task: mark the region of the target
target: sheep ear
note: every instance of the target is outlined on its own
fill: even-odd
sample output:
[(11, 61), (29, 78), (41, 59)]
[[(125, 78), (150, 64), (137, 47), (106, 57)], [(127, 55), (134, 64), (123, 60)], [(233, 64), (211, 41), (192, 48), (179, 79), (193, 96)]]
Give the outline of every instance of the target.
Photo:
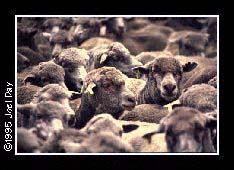
[(25, 77), (24, 81), (23, 81), (25, 85), (28, 84), (30, 84), (35, 81), (36, 77), (34, 76), (36, 75), (30, 74), (29, 75)]
[(210, 112), (205, 114), (204, 115), (206, 119), (206, 127), (209, 128), (213, 128), (217, 127), (217, 112), (216, 111), (212, 111), (214, 112)]
[(196, 68), (197, 67), (197, 63), (193, 62), (189, 62), (184, 65), (183, 66), (183, 72), (189, 72)]
[(88, 86), (84, 92), (85, 93), (87, 93), (91, 95), (94, 95), (93, 88), (97, 86), (96, 85), (94, 82), (91, 82)]
[(149, 69), (148, 66), (137, 66), (139, 67), (135, 67), (131, 69), (137, 74), (141, 74), (139, 73), (144, 74), (148, 74), (149, 73)]
[(51, 38), (52, 34), (47, 32), (43, 32), (42, 35), (43, 36), (49, 40)]
[(108, 56), (107, 54), (102, 54), (102, 56), (100, 58), (100, 64), (102, 64), (105, 60), (106, 62), (106, 60)]

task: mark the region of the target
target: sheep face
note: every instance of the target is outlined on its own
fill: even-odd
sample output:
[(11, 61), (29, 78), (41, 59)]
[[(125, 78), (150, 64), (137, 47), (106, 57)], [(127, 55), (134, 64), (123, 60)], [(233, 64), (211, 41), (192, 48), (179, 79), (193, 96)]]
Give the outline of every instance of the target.
[[(166, 140), (169, 153), (170, 152), (212, 152), (215, 150), (211, 149), (213, 145), (211, 141), (210, 133), (209, 128), (215, 125), (216, 125), (216, 118), (208, 116), (202, 113), (197, 110), (190, 108), (182, 107), (180, 108), (176, 108), (170, 115), (166, 117), (161, 120), (160, 125), (159, 131), (167, 133), (166, 134)], [(209, 141), (210, 143), (206, 142)]]
[(58, 84), (64, 87), (65, 88), (67, 88), (64, 82), (64, 78), (65, 74), (64, 69), (60, 66), (50, 61), (51, 62), (41, 62), (38, 66), (34, 67), (30, 74), (25, 77), (24, 82), (25, 84), (30, 83), (28, 84), (36, 85), (42, 87), (46, 85), (54, 83), (54, 84)]
[(141, 73), (146, 74), (147, 78), (147, 82), (146, 85), (149, 89), (149, 93), (156, 96), (158, 95), (165, 100), (165, 101), (170, 102), (177, 99), (181, 93), (182, 80), (182, 76), (183, 72), (187, 72), (190, 71), (195, 68), (197, 64), (195, 63), (188, 63), (182, 66), (176, 59), (169, 57), (161, 57), (163, 58), (158, 58), (149, 64), (143, 67), (137, 67), (133, 69), (136, 71), (138, 70)]
[(124, 75), (113, 67), (104, 67), (103, 71), (102, 72), (95, 83), (96, 85), (93, 89), (94, 93), (93, 97), (97, 106), (100, 112), (101, 113), (105, 112), (110, 113), (114, 113), (122, 111), (124, 109), (130, 110), (134, 108), (135, 106), (135, 97), (133, 93), (128, 89), (125, 86), (125, 84)]
[(86, 50), (82, 49), (72, 48), (67, 48), (69, 49), (65, 49), (61, 52), (59, 56), (54, 59), (55, 62), (63, 67), (65, 71), (65, 83), (67, 86), (69, 90), (81, 92), (80, 91), (83, 85), (83, 81), (85, 77), (87, 74), (85, 67), (89, 58), (89, 57)]

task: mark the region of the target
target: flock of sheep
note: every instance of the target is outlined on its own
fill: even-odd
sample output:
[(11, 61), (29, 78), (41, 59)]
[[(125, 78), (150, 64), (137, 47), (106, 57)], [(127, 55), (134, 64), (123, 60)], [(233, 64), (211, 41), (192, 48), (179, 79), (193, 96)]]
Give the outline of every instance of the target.
[(36, 17), (17, 17), (17, 153), (81, 153), (164, 152), (217, 152), (217, 22), (216, 18), (195, 18), (115, 17), (60, 17), (56, 18)]

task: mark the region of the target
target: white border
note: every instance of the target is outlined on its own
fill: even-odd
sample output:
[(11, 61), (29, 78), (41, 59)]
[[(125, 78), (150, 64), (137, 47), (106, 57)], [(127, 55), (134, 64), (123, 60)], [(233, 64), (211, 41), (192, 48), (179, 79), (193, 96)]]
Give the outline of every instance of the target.
[[(15, 15), (15, 155), (219, 155), (219, 15)], [(17, 17), (216, 17), (217, 19), (217, 83), (218, 81), (217, 88), (217, 106), (218, 112), (217, 119), (217, 152), (215, 153), (146, 153), (142, 152), (136, 153), (17, 153), (17, 101), (17, 52)]]

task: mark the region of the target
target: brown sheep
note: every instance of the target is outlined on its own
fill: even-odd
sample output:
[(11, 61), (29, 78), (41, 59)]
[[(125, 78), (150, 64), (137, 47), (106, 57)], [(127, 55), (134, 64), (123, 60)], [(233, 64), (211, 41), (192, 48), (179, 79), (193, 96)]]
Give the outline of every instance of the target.
[(139, 121), (153, 123), (160, 123), (160, 120), (164, 117), (169, 113), (167, 108), (163, 107), (159, 105), (153, 104), (140, 104), (142, 105), (138, 105), (131, 111), (124, 111), (124, 112), (120, 117), (119, 119), (121, 120), (132, 121)]
[(109, 45), (101, 45), (94, 48), (89, 51), (90, 58), (88, 66), (89, 67), (88, 71), (99, 68), (105, 66), (110, 67), (114, 67), (121, 71), (121, 72), (125, 74), (129, 77), (136, 77), (135, 73), (132, 70), (132, 68), (137, 66), (141, 66), (142, 64), (133, 57), (128, 50), (129, 49), (126, 49), (124, 45), (118, 42), (114, 42)]
[(202, 113), (195, 109), (186, 107), (180, 107), (174, 109), (168, 116), (162, 119), (160, 125), (159, 129), (155, 132), (144, 135), (144, 138), (150, 139), (153, 134), (158, 133), (165, 132), (166, 136), (165, 137), (167, 143), (167, 147), (169, 152), (215, 152), (215, 150), (212, 142), (210, 129), (217, 125), (216, 118)]
[(170, 57), (168, 57), (164, 56), (166, 57), (161, 57), (157, 58), (145, 66), (139, 67), (134, 68), (134, 70), (146, 75), (147, 79), (146, 85), (145, 86), (139, 93), (137, 97), (137, 100), (138, 104), (155, 104), (164, 105), (169, 103), (177, 99), (180, 95), (182, 88), (182, 82), (183, 74), (190, 71), (194, 69), (197, 65), (195, 62), (191, 62), (185, 63), (183, 66), (177, 59)]
[(135, 106), (135, 95), (125, 86), (125, 82), (126, 76), (124, 75), (114, 67), (101, 67), (103, 68), (96, 69), (88, 73), (87, 77), (86, 75), (83, 92), (81, 99), (81, 105), (79, 109), (76, 113), (76, 127), (79, 128), (83, 127), (94, 115), (104, 113), (108, 113), (112, 115), (116, 118), (125, 110), (123, 109), (132, 110)]
[(62, 50), (62, 51), (59, 55), (59, 56), (54, 58), (54, 62), (59, 65), (63, 67), (65, 71), (65, 83), (69, 90), (76, 91), (80, 92), (81, 89), (83, 84), (83, 80), (87, 73), (86, 70), (86, 66), (89, 59), (89, 57), (87, 51), (83, 49), (80, 49), (72, 47), (73, 48), (69, 48)]
[(55, 83), (59, 84), (65, 88), (67, 88), (64, 82), (65, 73), (63, 68), (60, 66), (51, 61), (47, 62), (42, 62), (38, 65), (34, 67), (30, 73), (25, 77), (24, 82), (25, 84), (29, 84), (36, 85), (42, 87), (48, 84), (52, 84)]

